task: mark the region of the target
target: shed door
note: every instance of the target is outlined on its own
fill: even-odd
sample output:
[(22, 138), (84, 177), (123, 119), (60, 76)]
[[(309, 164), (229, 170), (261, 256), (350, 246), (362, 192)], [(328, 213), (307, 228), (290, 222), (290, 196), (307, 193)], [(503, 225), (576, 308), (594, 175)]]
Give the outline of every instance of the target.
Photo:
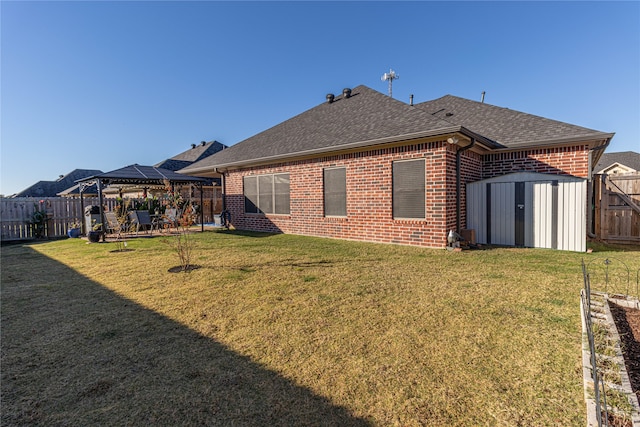
[(525, 246), (525, 182), (515, 182), (515, 210), (514, 217), (515, 227), (514, 231), (515, 243), (516, 246)]
[(487, 183), (487, 239), (489, 244), (506, 245), (515, 246), (515, 187), (513, 182), (508, 183)]
[[(553, 222), (548, 220), (553, 211), (549, 208), (552, 204), (552, 193), (548, 190), (552, 187), (549, 182), (532, 183), (528, 182), (509, 182), (505, 183), (487, 183), (487, 193), (490, 201), (487, 205), (489, 218), (487, 234), (488, 243), (502, 245), (536, 247), (555, 247), (555, 235), (547, 225)], [(545, 230), (549, 230), (549, 236), (541, 241), (539, 235)], [(544, 217), (543, 224), (538, 222)]]

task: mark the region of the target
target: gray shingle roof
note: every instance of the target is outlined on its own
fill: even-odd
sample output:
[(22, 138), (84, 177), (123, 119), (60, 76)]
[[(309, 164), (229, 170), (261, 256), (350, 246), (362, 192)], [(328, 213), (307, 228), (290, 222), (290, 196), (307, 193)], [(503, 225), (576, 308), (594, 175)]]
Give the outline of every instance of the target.
[(191, 148), (179, 154), (156, 164), (153, 166), (176, 171), (188, 166), (193, 163), (203, 159), (227, 147), (226, 146), (217, 141), (203, 142), (199, 144), (192, 144)]
[(14, 195), (14, 197), (56, 197), (61, 192), (75, 185), (75, 182), (80, 179), (102, 173), (100, 170), (94, 170), (76, 169), (54, 181), (40, 181)]
[(352, 90), (351, 97), (337, 96), (332, 104), (325, 102), (277, 125), (185, 168), (179, 171), (188, 174), (201, 173), (214, 167), (225, 167), (271, 161), (279, 161), (301, 155), (324, 153), (347, 148), (362, 147), (379, 143), (400, 141), (425, 136), (432, 136), (461, 131), (483, 140), (484, 144), (492, 148), (522, 148), (578, 140), (607, 140), (613, 135), (553, 120), (448, 95), (441, 98), (412, 106), (364, 86), (358, 86)]
[(277, 125), (215, 154), (180, 171), (190, 173), (210, 167), (259, 159), (283, 157), (324, 149), (328, 150), (344, 148), (352, 144), (408, 135), (433, 130), (459, 128), (459, 127), (416, 108), (364, 86), (358, 86), (352, 90), (350, 97), (346, 98), (342, 95), (336, 96), (334, 102), (330, 103), (325, 102)]
[(168, 159), (153, 166), (156, 167), (170, 170), (177, 171), (190, 165), (195, 162), (190, 161), (176, 160), (172, 159)]
[(604, 153), (597, 164), (594, 169), (595, 172), (599, 172), (608, 167), (614, 164), (618, 163), (631, 168), (637, 171), (640, 171), (640, 153), (629, 151), (625, 152)]
[(455, 124), (461, 125), (497, 142), (502, 145), (509, 148), (520, 148), (531, 145), (538, 145), (572, 139), (603, 139), (610, 138), (614, 135), (590, 129), (521, 112), (449, 95), (437, 99), (418, 104), (415, 106), (434, 116)]

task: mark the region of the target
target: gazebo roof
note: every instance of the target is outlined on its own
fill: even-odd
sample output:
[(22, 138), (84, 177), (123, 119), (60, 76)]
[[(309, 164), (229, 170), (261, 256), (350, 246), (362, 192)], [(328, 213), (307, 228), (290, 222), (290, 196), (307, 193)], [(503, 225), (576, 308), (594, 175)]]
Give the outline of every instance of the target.
[(197, 184), (205, 183), (208, 179), (186, 175), (166, 169), (150, 166), (145, 166), (134, 164), (123, 168), (81, 179), (75, 182), (88, 184), (99, 180), (103, 185), (122, 184), (155, 185), (162, 185), (168, 180), (170, 183)]

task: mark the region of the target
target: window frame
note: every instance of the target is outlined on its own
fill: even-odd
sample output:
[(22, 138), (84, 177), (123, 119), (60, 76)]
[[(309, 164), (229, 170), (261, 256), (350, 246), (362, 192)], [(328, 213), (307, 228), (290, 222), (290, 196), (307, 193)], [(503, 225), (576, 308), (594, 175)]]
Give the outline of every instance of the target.
[[(287, 172), (279, 173), (251, 175), (243, 176), (244, 213), (247, 214), (270, 215), (290, 215), (290, 174)], [(247, 189), (253, 190), (249, 184), (255, 185), (255, 194), (248, 194)], [(278, 182), (277, 177), (283, 177), (286, 176), (286, 180)], [(286, 184), (286, 191), (281, 190)], [(252, 206), (256, 209), (247, 209)]]
[[(415, 221), (426, 220), (426, 162), (424, 158), (418, 158), (416, 159), (410, 159), (396, 160), (392, 161), (392, 215), (394, 220), (411, 220)], [(415, 165), (418, 161), (422, 164), (422, 185), (414, 188), (410, 185), (405, 185), (420, 182), (415, 179), (417, 175), (411, 177), (411, 171), (404, 171), (400, 170), (403, 164), (414, 163)], [(419, 199), (420, 205), (411, 206), (401, 205), (399, 203), (411, 201), (411, 194), (420, 195)], [(401, 189), (400, 187), (402, 183), (395, 180), (403, 178), (402, 172), (406, 172), (409, 174), (404, 177), (407, 181)], [(421, 216), (412, 216), (403, 214), (414, 210), (419, 212)], [(395, 168), (398, 164), (398, 169)]]
[[(323, 169), (323, 203), (324, 215), (325, 217), (342, 218), (346, 218), (348, 214), (347, 207), (347, 181), (346, 166), (337, 166), (333, 167), (328, 167)], [(340, 182), (344, 186), (338, 189), (339, 191), (328, 192), (328, 182), (331, 183), (331, 179), (327, 180), (327, 173), (331, 174), (332, 172), (340, 170), (344, 172), (344, 181)], [(339, 209), (327, 209), (332, 204), (328, 202), (328, 196), (334, 195), (338, 193), (340, 205)], [(328, 212), (330, 210), (333, 212)]]

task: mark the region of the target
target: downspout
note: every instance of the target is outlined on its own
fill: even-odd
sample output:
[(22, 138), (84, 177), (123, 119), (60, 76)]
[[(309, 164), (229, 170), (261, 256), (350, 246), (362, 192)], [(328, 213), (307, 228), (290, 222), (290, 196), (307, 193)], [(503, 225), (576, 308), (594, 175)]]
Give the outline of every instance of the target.
[(460, 210), (461, 202), (460, 190), (461, 184), (460, 174), (461, 162), (461, 153), (468, 150), (474, 146), (476, 141), (475, 138), (471, 138), (471, 144), (465, 147), (461, 148), (456, 151), (456, 232), (460, 234), (460, 224), (461, 214)]
[(214, 168), (215, 173), (220, 173), (221, 177), (222, 197), (222, 211), (226, 211), (226, 186), (225, 175), (216, 168)]
[(226, 193), (226, 185), (225, 172), (220, 172), (217, 167), (214, 170), (221, 175), (221, 181), (222, 195), (221, 193), (222, 201), (222, 210), (220, 214), (221, 224), (223, 226), (230, 227), (230, 214), (227, 210)]

